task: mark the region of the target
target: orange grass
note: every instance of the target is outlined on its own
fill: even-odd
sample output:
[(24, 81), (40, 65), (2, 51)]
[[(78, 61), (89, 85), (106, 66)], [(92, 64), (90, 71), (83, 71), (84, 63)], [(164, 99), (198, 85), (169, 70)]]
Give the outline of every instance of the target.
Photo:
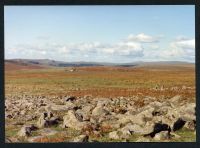
[[(77, 71), (73, 72), (67, 72), (65, 68), (61, 69), (49, 70), (34, 70), (8, 71), (5, 72), (5, 84), (6, 94), (16, 94), (18, 93), (38, 95), (73, 95), (78, 96), (91, 95), (95, 97), (107, 97), (130, 96), (136, 95), (143, 96), (155, 96), (153, 97), (161, 96), (170, 97), (179, 94), (185, 97), (195, 97), (195, 70), (194, 65), (190, 67), (186, 66), (158, 67), (144, 67), (134, 68), (112, 67), (85, 67), (77, 68)], [(154, 88), (158, 85), (159, 90), (154, 90)], [(182, 89), (183, 86), (189, 87), (190, 88)], [(160, 90), (161, 86), (163, 86), (164, 90)], [(177, 89), (173, 90), (172, 87), (177, 87)]]

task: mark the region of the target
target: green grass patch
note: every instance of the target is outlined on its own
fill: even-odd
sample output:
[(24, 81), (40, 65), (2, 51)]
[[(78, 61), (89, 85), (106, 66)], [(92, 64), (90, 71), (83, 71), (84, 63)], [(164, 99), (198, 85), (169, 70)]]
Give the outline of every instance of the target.
[(194, 131), (192, 130), (186, 129), (188, 128), (184, 128), (174, 133), (178, 134), (176, 135), (182, 136), (178, 139), (173, 139), (170, 141), (175, 142), (196, 142), (196, 135)]

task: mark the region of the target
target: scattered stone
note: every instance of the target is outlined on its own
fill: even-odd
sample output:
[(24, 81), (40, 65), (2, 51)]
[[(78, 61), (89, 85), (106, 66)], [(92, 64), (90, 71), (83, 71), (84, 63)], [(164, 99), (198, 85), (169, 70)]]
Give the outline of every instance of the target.
[(109, 133), (109, 138), (112, 139), (116, 139), (114, 140), (120, 139), (119, 134), (118, 136), (118, 131), (114, 131)]
[[(50, 128), (55, 125), (65, 128), (71, 128), (79, 131), (82, 135), (78, 136), (71, 141), (76, 142), (84, 142), (88, 141), (88, 135), (98, 138), (104, 136), (104, 133), (109, 133), (108, 138), (121, 141), (128, 141), (131, 135), (136, 134), (140, 136), (136, 142), (150, 142), (151, 138), (143, 137), (142, 135), (151, 137), (158, 141), (164, 141), (172, 139), (177, 139), (182, 137), (172, 132), (171, 134), (171, 128), (175, 131), (183, 127), (196, 131), (196, 120), (195, 103), (188, 103), (185, 99), (178, 95), (170, 99), (163, 97), (157, 98), (155, 97), (145, 96), (142, 101), (143, 105), (138, 107), (137, 102), (142, 97), (138, 96), (109, 98), (94, 98), (91, 96), (80, 97), (76, 98), (75, 96), (64, 97), (60, 96), (35, 96), (23, 95), (21, 96), (7, 97), (5, 104), (5, 119), (9, 121), (6, 127), (13, 126), (22, 127), (16, 136), (25, 137), (28, 142), (35, 142), (45, 136), (54, 135), (60, 132)], [(41, 136), (36, 136), (32, 137), (32, 131), (35, 129), (28, 125), (24, 125), (24, 123), (34, 122), (38, 119), (36, 123), (38, 128), (40, 128), (37, 132)], [(11, 139), (15, 137), (9, 137), (4, 140), (7, 142), (16, 142), (20, 140)], [(167, 88), (163, 88), (164, 92)], [(189, 91), (189, 88), (185, 89)]]
[(63, 117), (63, 128), (67, 128), (68, 127), (73, 128), (77, 130), (80, 130), (84, 128), (85, 125), (86, 127), (87, 123), (85, 121), (83, 122), (82, 118), (72, 110), (69, 110), (67, 114)]
[(179, 102), (181, 98), (181, 96), (179, 95), (178, 95), (174, 96), (174, 97), (170, 99), (171, 104), (173, 107), (178, 106)]
[(47, 113), (46, 112), (42, 113), (42, 114), (38, 120), (37, 125), (39, 128), (50, 127), (51, 126), (56, 125), (60, 122), (58, 122), (59, 120), (60, 119), (52, 116), (54, 115), (50, 112)]
[(166, 124), (159, 123), (155, 123), (154, 127), (152, 132), (148, 134), (145, 134), (144, 137), (148, 136), (153, 137), (158, 133), (162, 132), (163, 131), (168, 131), (169, 135), (171, 131), (171, 130), (170, 126)]
[(183, 126), (191, 130), (196, 130), (196, 120), (192, 120), (194, 121), (187, 121), (185, 125)]
[(16, 134), (20, 137), (26, 137), (31, 135), (31, 131), (33, 131), (37, 129), (37, 127), (33, 125), (27, 125), (23, 126), (19, 132)]
[(76, 137), (75, 137), (73, 141), (74, 142), (88, 142), (89, 137), (86, 135), (81, 135)]
[(46, 115), (48, 114), (45, 113), (41, 114), (41, 115), (39, 119), (38, 118), (37, 126), (40, 128), (46, 127), (47, 124), (45, 118), (48, 116)]
[(156, 134), (154, 137), (155, 140), (168, 140), (170, 137), (170, 135), (168, 131), (161, 131), (161, 132)]
[(123, 139), (127, 139), (131, 136), (133, 132), (132, 133), (129, 129), (125, 128), (121, 128), (123, 129), (117, 130), (119, 131), (119, 135), (120, 139), (122, 138)]
[(5, 138), (5, 143), (15, 143), (20, 142), (17, 138), (13, 137), (11, 137), (7, 138), (9, 137)]
[(77, 99), (76, 98), (75, 96), (68, 96), (70, 97), (65, 97), (64, 100), (65, 102), (69, 101), (73, 101)]
[(137, 124), (128, 124), (123, 128), (121, 129), (124, 129), (129, 130), (131, 134), (134, 133), (140, 134), (144, 134), (145, 133), (144, 128)]
[(185, 125), (186, 121), (182, 120), (184, 119), (179, 118), (174, 124), (173, 127), (173, 131), (175, 131), (179, 130)]
[(5, 143), (12, 143), (12, 142), (9, 138), (5, 138)]
[(108, 114), (109, 112), (104, 109), (103, 110), (103, 105), (98, 105), (93, 109), (92, 114), (92, 116), (104, 116)]

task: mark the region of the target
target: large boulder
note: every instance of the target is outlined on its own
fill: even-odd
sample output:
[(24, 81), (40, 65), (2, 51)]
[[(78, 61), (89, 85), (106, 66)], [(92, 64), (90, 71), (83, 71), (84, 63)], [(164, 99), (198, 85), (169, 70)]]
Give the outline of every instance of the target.
[(32, 131), (37, 130), (37, 127), (33, 125), (26, 125), (24, 126), (23, 126), (17, 134), (17, 135), (21, 137), (25, 137), (30, 136)]
[(155, 109), (152, 107), (149, 108), (143, 111), (136, 115), (136, 116), (140, 117), (138, 116), (143, 116), (143, 117), (146, 123), (146, 121), (148, 121), (152, 120), (153, 116), (152, 113)]
[(172, 109), (169, 111), (168, 112), (165, 116), (165, 118), (169, 120), (171, 126), (173, 122), (174, 123), (179, 117), (180, 119), (180, 110), (177, 108), (173, 108), (175, 109)]
[(109, 112), (103, 108), (104, 106), (103, 102), (101, 105), (100, 103), (98, 104), (97, 105), (92, 111), (92, 116), (104, 116), (109, 114)]
[(133, 124), (144, 125), (145, 125), (146, 121), (145, 120), (145, 115), (141, 114), (131, 115), (127, 115), (119, 114), (115, 116), (119, 119), (118, 120), (117, 123), (125, 125), (126, 124), (132, 122)]
[(125, 128), (122, 128), (118, 130), (119, 132), (119, 134), (120, 138), (125, 139), (127, 139), (132, 135), (133, 131), (128, 128), (124, 127)]
[(181, 96), (179, 95), (175, 95), (177, 96), (172, 97), (169, 101), (172, 107), (174, 108), (178, 106), (180, 102), (181, 98)]
[(110, 140), (111, 139), (117, 140), (120, 139), (119, 132), (117, 131), (112, 131), (114, 132), (110, 132), (108, 136), (109, 136)]
[(37, 126), (40, 128), (49, 127), (55, 125), (57, 125), (59, 122), (59, 118), (55, 117), (52, 116), (54, 115), (50, 112), (46, 112), (42, 113), (37, 122)]
[(75, 112), (78, 114), (82, 116), (84, 122), (85, 121), (89, 121), (90, 120), (91, 112), (93, 108), (93, 105), (85, 105), (87, 106), (83, 106), (82, 109), (79, 109)]
[(149, 105), (150, 106), (154, 108), (160, 108), (163, 104), (162, 103), (157, 101), (152, 101), (154, 102), (150, 102)]
[(11, 139), (6, 137), (5, 139), (5, 143), (12, 143), (12, 140)]
[(116, 129), (116, 130), (120, 128), (121, 126), (121, 124), (116, 121), (118, 120), (112, 119), (114, 120), (110, 119), (112, 120), (108, 120), (106, 121), (101, 123), (101, 127), (105, 128), (104, 127), (106, 128), (104, 129)]
[(120, 131), (124, 131), (122, 130), (127, 131), (129, 131), (132, 135), (132, 133), (143, 134), (147, 132), (144, 131), (144, 127), (141, 126), (137, 124), (133, 124), (129, 123), (127, 125), (120, 129)]
[(83, 117), (81, 117), (72, 110), (69, 110), (65, 116), (63, 118), (63, 128), (69, 128), (67, 127), (72, 128), (78, 130), (82, 130), (87, 124), (88, 126), (88, 122), (83, 121), (82, 118)]
[(195, 130), (196, 128), (196, 120), (192, 120), (194, 121), (187, 121), (185, 125), (183, 126), (191, 130)]
[(179, 119), (173, 124), (173, 131), (175, 131), (179, 130), (185, 125), (186, 121), (181, 118), (177, 118)]
[(181, 106), (179, 110), (180, 110), (180, 114), (181, 118), (187, 121), (191, 121), (196, 120), (196, 116), (195, 107), (196, 106), (195, 103), (192, 103), (188, 104)]
[(5, 143), (15, 143), (20, 142), (18, 138), (14, 137), (8, 137), (10, 138), (6, 137), (5, 139)]
[(44, 113), (42, 114), (41, 115), (39, 118), (37, 122), (37, 126), (40, 128), (42, 128), (46, 126), (47, 125), (45, 117), (46, 119), (47, 115), (47, 114)]

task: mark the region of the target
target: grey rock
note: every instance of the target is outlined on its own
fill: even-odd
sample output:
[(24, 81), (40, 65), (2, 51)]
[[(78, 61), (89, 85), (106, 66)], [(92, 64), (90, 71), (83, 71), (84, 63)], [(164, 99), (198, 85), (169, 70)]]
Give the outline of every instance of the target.
[(161, 132), (156, 134), (154, 137), (155, 140), (168, 140), (170, 137), (169, 133), (167, 132), (169, 131), (163, 131)]
[(67, 128), (68, 127), (73, 128), (77, 130), (80, 130), (84, 128), (88, 123), (84, 121), (82, 121), (81, 117), (72, 110), (69, 110), (65, 116), (63, 118), (63, 128)]
[(37, 129), (37, 127), (33, 125), (26, 125), (24, 126), (23, 126), (17, 134), (18, 136), (22, 137), (26, 137), (31, 135), (31, 132)]
[(89, 137), (86, 135), (82, 135), (75, 137), (73, 140), (73, 142), (88, 142)]
[(114, 140), (120, 139), (120, 137), (118, 133), (118, 131), (112, 131), (114, 132), (110, 132), (108, 136), (109, 136), (110, 139), (116, 139)]

